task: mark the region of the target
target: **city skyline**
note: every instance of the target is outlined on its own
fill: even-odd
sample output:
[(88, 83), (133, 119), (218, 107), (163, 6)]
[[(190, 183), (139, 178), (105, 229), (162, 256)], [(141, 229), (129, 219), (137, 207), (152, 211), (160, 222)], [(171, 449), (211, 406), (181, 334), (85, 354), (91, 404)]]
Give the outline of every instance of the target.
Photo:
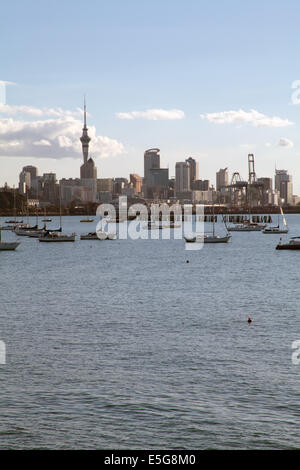
[[(272, 2), (241, 5), (236, 1), (230, 0), (216, 10), (206, 3), (190, 1), (188, 9), (180, 2), (152, 2), (151, 6), (140, 6), (138, 2), (92, 2), (87, 7), (88, 23), (81, 22), (79, 2), (50, 3), (46, 7), (30, 1), (24, 5), (18, 1), (3, 5), (0, 36), (11, 35), (11, 41), (1, 53), (1, 80), (8, 82), (0, 107), (0, 185), (14, 185), (21, 166), (37, 165), (42, 173), (56, 172), (58, 178), (77, 177), (81, 151), (78, 135), (82, 127), (82, 99), (86, 92), (89, 112), (88, 118), (91, 135), (90, 154), (94, 158), (100, 178), (143, 174), (143, 154), (146, 148), (161, 148), (161, 167), (169, 167), (170, 177), (175, 176), (175, 164), (192, 156), (199, 162), (199, 178), (215, 179), (215, 173), (219, 168), (228, 167), (231, 174), (237, 170), (246, 179), (248, 153), (255, 153), (257, 174), (261, 176), (274, 175), (274, 167), (287, 169), (294, 177), (294, 193), (300, 194), (299, 110), (296, 60), (297, 16), (300, 6), (289, 0), (284, 10)], [(11, 29), (15, 6), (24, 20)], [(255, 18), (255, 36), (250, 32)], [(151, 38), (147, 32), (151, 25)]]

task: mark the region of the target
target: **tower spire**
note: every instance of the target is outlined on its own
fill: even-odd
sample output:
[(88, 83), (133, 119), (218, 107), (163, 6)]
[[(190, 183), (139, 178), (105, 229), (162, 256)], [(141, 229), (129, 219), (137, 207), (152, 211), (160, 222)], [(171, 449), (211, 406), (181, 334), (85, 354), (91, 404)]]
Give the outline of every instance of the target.
[(86, 97), (84, 94), (84, 128), (86, 128)]
[(89, 146), (90, 138), (88, 135), (88, 129), (86, 125), (86, 98), (84, 94), (84, 126), (82, 130), (82, 135), (80, 139), (82, 146), (83, 155), (84, 163), (87, 163), (88, 157)]

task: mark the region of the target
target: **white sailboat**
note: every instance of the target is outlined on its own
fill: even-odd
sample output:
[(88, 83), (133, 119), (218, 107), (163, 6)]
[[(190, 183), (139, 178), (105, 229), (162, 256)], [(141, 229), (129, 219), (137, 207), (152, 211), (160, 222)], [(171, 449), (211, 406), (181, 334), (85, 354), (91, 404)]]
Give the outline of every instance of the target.
[(196, 235), (193, 237), (188, 237), (186, 236), (184, 237), (186, 242), (189, 243), (197, 242), (202, 243), (226, 243), (230, 240), (231, 236), (232, 235), (228, 233), (227, 225), (226, 225), (224, 217), (223, 218), (223, 222), (226, 230), (226, 234), (222, 236), (216, 234), (215, 227), (214, 206), (213, 204), (213, 216), (212, 220), (213, 226), (212, 235), (202, 234), (204, 235)]
[(285, 234), (289, 231), (287, 223), (281, 206), (280, 205), (280, 210), (283, 222), (283, 227), (280, 227), (280, 223), (279, 216), (278, 214), (278, 225), (276, 226), (270, 226), (265, 228), (262, 232), (262, 233), (267, 234)]

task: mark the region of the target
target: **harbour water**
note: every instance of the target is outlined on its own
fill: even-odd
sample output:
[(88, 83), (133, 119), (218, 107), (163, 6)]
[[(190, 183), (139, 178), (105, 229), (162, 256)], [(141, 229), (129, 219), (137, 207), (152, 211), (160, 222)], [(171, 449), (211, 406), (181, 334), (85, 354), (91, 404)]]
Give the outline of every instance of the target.
[[(1, 288), (0, 339), (6, 343), (6, 364), (0, 365), (0, 449), (294, 449), (300, 447), (300, 366), (292, 363), (292, 343), (300, 338), (300, 252), (274, 250), (281, 235), (264, 235), (259, 232), (233, 233), (231, 243), (205, 245), (201, 251), (186, 251), (184, 240), (141, 240), (81, 241), (79, 234), (95, 230), (96, 223), (80, 223), (81, 217), (63, 217), (64, 232), (77, 232), (76, 243), (39, 243), (37, 239), (24, 237), (16, 251), (0, 253)], [(300, 235), (300, 215), (287, 215), (290, 232), (287, 237)], [(3, 240), (16, 240), (14, 233), (3, 232)], [(58, 218), (53, 218), (52, 227), (58, 227)], [(224, 230), (219, 222), (216, 231)], [(248, 324), (248, 316), (254, 321)]]

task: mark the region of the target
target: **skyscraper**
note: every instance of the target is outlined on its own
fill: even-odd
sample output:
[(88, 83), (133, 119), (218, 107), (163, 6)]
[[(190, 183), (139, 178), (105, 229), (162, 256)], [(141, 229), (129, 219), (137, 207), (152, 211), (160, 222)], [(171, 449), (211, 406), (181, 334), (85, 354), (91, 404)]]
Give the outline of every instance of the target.
[(220, 191), (222, 187), (224, 187), (228, 186), (229, 182), (228, 184), (229, 177), (228, 176), (228, 168), (223, 168), (225, 169), (220, 169), (216, 174), (216, 190), (219, 191)]
[(191, 187), (193, 182), (197, 180), (198, 180), (199, 175), (198, 166), (198, 162), (194, 159), (191, 157), (189, 157), (189, 158), (185, 160), (190, 166), (190, 187)]
[(175, 194), (180, 193), (188, 191), (190, 191), (190, 164), (187, 162), (178, 162), (177, 161), (175, 170), (176, 174), (175, 179)]
[(293, 189), (292, 176), (288, 174), (287, 170), (275, 170), (275, 190), (276, 190), (280, 193), (280, 197), (283, 199), (285, 204), (293, 204)]
[(151, 184), (152, 183), (151, 178), (151, 170), (154, 169), (160, 169), (160, 149), (156, 148), (151, 148), (153, 149), (149, 149), (144, 152), (144, 184), (143, 188), (144, 194), (146, 198), (151, 197), (152, 197)]

